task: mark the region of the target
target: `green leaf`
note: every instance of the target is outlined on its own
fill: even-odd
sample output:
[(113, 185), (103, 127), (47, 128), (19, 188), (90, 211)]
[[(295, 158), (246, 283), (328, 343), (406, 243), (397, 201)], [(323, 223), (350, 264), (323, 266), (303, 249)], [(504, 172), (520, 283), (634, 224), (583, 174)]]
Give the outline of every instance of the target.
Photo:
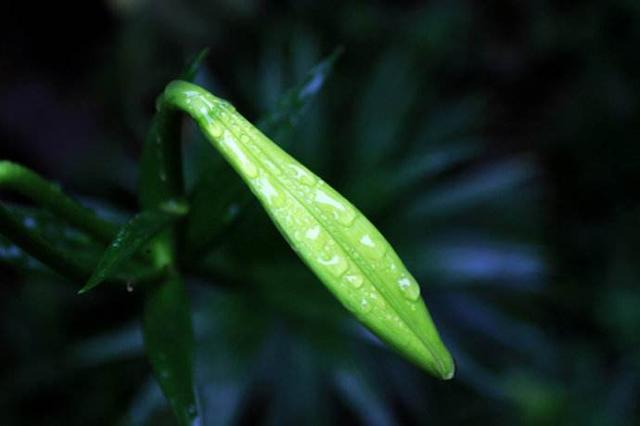
[(183, 282), (177, 274), (171, 274), (165, 281), (150, 289), (145, 299), (143, 326), (146, 352), (154, 371), (155, 375), (177, 418), (180, 425), (189, 426), (197, 424), (197, 410), (192, 371), (193, 345), (193, 334), (191, 321), (189, 300)]
[(190, 197), (191, 210), (186, 220), (186, 243), (190, 256), (195, 256), (206, 251), (233, 223), (251, 199), (251, 195), (243, 185), (241, 180), (233, 174), (221, 169), (220, 173), (203, 173)]
[(384, 52), (379, 63), (373, 71), (366, 91), (360, 99), (360, 105), (354, 121), (355, 130), (358, 141), (354, 155), (355, 160), (355, 167), (368, 174), (372, 167), (377, 167), (397, 149), (402, 141), (400, 132), (405, 126), (410, 110), (418, 95), (416, 89), (419, 76), (415, 72), (416, 68), (407, 52), (400, 49), (396, 48)]
[(204, 48), (199, 51), (194, 57), (187, 68), (183, 74), (182, 78), (183, 80), (193, 82), (195, 79), (199, 70), (209, 54), (209, 48)]
[[(26, 233), (37, 236), (33, 238), (42, 239), (53, 250), (68, 258), (75, 259), (84, 273), (81, 279), (82, 282), (90, 275), (92, 266), (96, 264), (99, 259), (104, 247), (85, 234), (70, 226), (62, 220), (49, 212), (28, 207), (14, 205), (5, 205), (17, 223), (21, 225)], [(0, 262), (12, 265), (26, 272), (50, 272), (49, 268), (10, 240), (0, 236)], [(26, 245), (24, 249), (30, 249)]]
[(121, 228), (114, 240), (104, 253), (92, 275), (79, 293), (84, 293), (106, 280), (115, 276), (119, 271), (121, 266), (128, 261), (155, 236), (174, 222), (182, 215), (186, 213), (186, 206), (178, 204), (167, 204), (164, 210), (157, 210), (145, 211), (137, 215)]
[(351, 204), (326, 183), (286, 153), (238, 113), (229, 103), (214, 96), (200, 87), (186, 82), (176, 81), (169, 84), (164, 93), (164, 103), (191, 115), (212, 144), (235, 169), (261, 203), (272, 220), (293, 249), (327, 287), (363, 324), (405, 356), (431, 373), (443, 379), (450, 379), (454, 373), (453, 360), (442, 342), (420, 295), (420, 288), (390, 245), (374, 226)]
[(88, 268), (78, 258), (73, 256), (69, 253), (53, 245), (43, 238), (43, 236), (28, 226), (28, 224), (21, 220), (2, 204), (0, 204), (0, 235), (12, 242), (15, 246), (11, 245), (3, 257), (18, 259), (21, 257), (19, 251), (21, 250), (27, 253), (62, 276), (75, 281), (83, 281), (88, 274)]
[(49, 182), (28, 168), (8, 161), (0, 161), (0, 189), (4, 189), (14, 191), (30, 199), (36, 203), (77, 228), (86, 232), (100, 241), (108, 242), (112, 239), (116, 229), (113, 224), (98, 217), (91, 211), (66, 195), (58, 186)]
[[(187, 245), (189, 252), (196, 256), (206, 250), (229, 226), (251, 199), (251, 195), (244, 187), (242, 182), (225, 166), (216, 169), (208, 165), (202, 171), (189, 199), (192, 209), (186, 220)], [(280, 139), (295, 127), (301, 117), (324, 86), (336, 62), (342, 54), (343, 48), (337, 48), (334, 52), (311, 69), (303, 81), (284, 93), (274, 109), (266, 116), (258, 120), (258, 126), (267, 134)]]

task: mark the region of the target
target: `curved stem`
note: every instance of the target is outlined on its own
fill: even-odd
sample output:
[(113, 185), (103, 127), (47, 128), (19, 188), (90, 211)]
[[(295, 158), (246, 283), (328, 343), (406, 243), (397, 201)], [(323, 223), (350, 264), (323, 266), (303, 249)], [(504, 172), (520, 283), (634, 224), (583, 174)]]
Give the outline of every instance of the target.
[(30, 199), (34, 202), (48, 209), (61, 218), (67, 221), (72, 225), (89, 234), (101, 242), (110, 243), (116, 234), (117, 229), (115, 225), (96, 216), (92, 211), (78, 203), (62, 192), (59, 187), (49, 182), (34, 172), (23, 166), (7, 161), (0, 161), (0, 189), (6, 189), (11, 190)]
[(0, 233), (5, 236), (19, 247), (32, 256), (58, 273), (73, 280), (83, 281), (89, 274), (88, 269), (71, 257), (66, 255), (55, 248), (41, 237), (25, 228), (21, 222), (17, 220), (6, 207), (0, 204)]

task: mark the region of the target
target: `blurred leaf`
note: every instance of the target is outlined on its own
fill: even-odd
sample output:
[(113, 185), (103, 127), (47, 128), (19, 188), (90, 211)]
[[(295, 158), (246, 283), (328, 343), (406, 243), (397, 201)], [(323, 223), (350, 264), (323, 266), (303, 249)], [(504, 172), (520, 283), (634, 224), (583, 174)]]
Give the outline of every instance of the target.
[(128, 412), (124, 418), (120, 423), (121, 426), (147, 426), (152, 424), (151, 421), (155, 411), (160, 407), (165, 406), (166, 401), (155, 379), (150, 378), (139, 390), (134, 397), (129, 408)]
[[(36, 259), (62, 276), (72, 280), (84, 280), (88, 274), (87, 265), (83, 264), (81, 259), (73, 256), (68, 252), (50, 243), (40, 234), (30, 227), (31, 223), (22, 220), (3, 204), (0, 203), (0, 235), (20, 249)], [(9, 246), (8, 251), (5, 255), (8, 259), (18, 260), (22, 258), (17, 251)]]
[(145, 300), (143, 323), (145, 347), (147, 355), (154, 370), (155, 376), (178, 419), (180, 425), (187, 426), (199, 424), (196, 399), (193, 380), (193, 333), (191, 319), (191, 311), (188, 296), (182, 280), (176, 274), (171, 274), (166, 280), (150, 289)]
[(538, 365), (551, 365), (550, 359), (553, 352), (552, 346), (543, 333), (533, 325), (510, 316), (498, 310), (488, 303), (473, 295), (458, 295), (454, 298), (446, 297), (442, 304), (446, 306), (457, 325), (462, 326), (471, 330), (476, 339), (481, 336), (489, 337), (491, 344), (497, 343), (503, 347), (502, 351), (506, 349), (516, 350), (523, 356), (533, 358), (529, 361)]
[(501, 241), (494, 236), (477, 237), (468, 231), (461, 236), (434, 236), (429, 247), (421, 251), (417, 256), (416, 269), (419, 274), (436, 277), (443, 285), (469, 285), (484, 284), (508, 286), (522, 290), (533, 290), (541, 288), (542, 280), (546, 273), (546, 264), (539, 249), (532, 245), (505, 241)]
[(449, 169), (461, 163), (474, 157), (479, 151), (478, 147), (471, 144), (449, 144), (436, 150), (428, 150), (422, 154), (409, 157), (402, 166), (396, 168), (388, 173), (390, 182), (389, 185), (394, 191), (400, 190), (417, 182), (444, 172)]
[(470, 137), (477, 138), (485, 118), (485, 103), (482, 97), (470, 95), (459, 100), (446, 102), (429, 112), (425, 117), (421, 126), (417, 131), (416, 139), (417, 148), (423, 150), (435, 147), (443, 149), (451, 145), (455, 147), (457, 143)]
[[(242, 182), (225, 163), (218, 168), (208, 165), (202, 170), (190, 196), (191, 212), (187, 218), (186, 232), (189, 251), (196, 255), (206, 250), (233, 221), (253, 198)], [(258, 120), (258, 127), (277, 141), (294, 128), (311, 103), (319, 94), (331, 72), (335, 63), (342, 53), (343, 48), (337, 48), (334, 52), (310, 70), (304, 80), (299, 84), (285, 92), (277, 103), (275, 109), (262, 118)]]
[(142, 332), (138, 324), (130, 324), (122, 328), (89, 338), (75, 345), (72, 349), (69, 356), (73, 364), (80, 367), (94, 367), (102, 364), (129, 359), (137, 357), (142, 357), (144, 353), (143, 339)]
[[(6, 206), (18, 222), (22, 223), (24, 227), (38, 234), (55, 247), (68, 253), (75, 258), (81, 260), (83, 264), (90, 265), (95, 263), (99, 257), (102, 250), (101, 246), (97, 244), (85, 234), (70, 226), (57, 217), (48, 212), (37, 209), (13, 205)], [(48, 268), (6, 238), (0, 236), (0, 262), (14, 265), (26, 271), (50, 272)]]
[(168, 206), (163, 210), (144, 211), (134, 217), (120, 229), (115, 239), (104, 253), (93, 273), (79, 293), (84, 293), (95, 287), (107, 279), (114, 277), (120, 271), (119, 267), (129, 260), (155, 236), (174, 222), (186, 212), (186, 207), (177, 204)]
[(186, 81), (194, 81), (203, 63), (206, 59), (209, 54), (209, 48), (204, 48), (197, 53), (192, 60), (183, 74), (181, 78)]
[(487, 167), (473, 173), (469, 173), (455, 181), (447, 181), (420, 197), (415, 199), (409, 214), (420, 216), (424, 215), (440, 217), (455, 213), (459, 214), (484, 203), (492, 203), (503, 201), (506, 194), (517, 194), (519, 189), (533, 178), (536, 169), (530, 161), (521, 158), (510, 160)]
[(334, 50), (334, 52), (324, 59), (310, 70), (305, 78), (302, 82), (286, 91), (279, 99), (274, 109), (257, 121), (257, 126), (267, 135), (271, 138), (277, 141), (287, 132), (293, 129), (307, 110), (310, 104), (316, 97), (324, 86), (327, 79), (330, 75), (336, 62), (342, 54), (344, 49), (340, 47)]
[(357, 166), (362, 173), (370, 173), (372, 166), (379, 166), (396, 149), (400, 147), (400, 132), (407, 122), (408, 112), (416, 98), (417, 81), (411, 58), (406, 51), (399, 48), (393, 48), (383, 53), (368, 82), (365, 93), (359, 98), (359, 106), (354, 127), (358, 143), (353, 157), (357, 160), (352, 163)]
[(225, 170), (218, 170), (218, 172), (203, 172), (190, 197), (191, 211), (186, 220), (186, 244), (192, 256), (196, 256), (204, 251), (225, 232), (251, 200), (251, 194), (236, 175)]
[(35, 261), (32, 257), (25, 253), (18, 247), (4, 237), (0, 236), (0, 262), (13, 265), (25, 270), (47, 270), (44, 266), (38, 262)]
[(334, 383), (342, 401), (354, 412), (363, 424), (375, 426), (381, 426), (398, 424), (390, 408), (384, 398), (380, 397), (362, 376), (362, 372), (358, 371), (343, 370), (335, 372)]

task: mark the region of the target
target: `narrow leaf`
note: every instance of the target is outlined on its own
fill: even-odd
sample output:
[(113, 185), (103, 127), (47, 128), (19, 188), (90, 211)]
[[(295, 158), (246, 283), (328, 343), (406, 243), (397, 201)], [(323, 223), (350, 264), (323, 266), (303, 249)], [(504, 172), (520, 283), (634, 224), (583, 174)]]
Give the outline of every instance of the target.
[(197, 53), (192, 60), (186, 70), (182, 75), (182, 79), (186, 81), (194, 81), (200, 68), (202, 64), (206, 59), (209, 54), (209, 48), (204, 48)]
[(214, 96), (198, 86), (176, 80), (165, 89), (164, 102), (191, 115), (212, 144), (240, 175), (263, 206), (280, 231), (301, 258), (328, 288), (361, 322), (411, 360), (438, 377), (449, 380), (454, 374), (453, 360), (441, 341), (420, 294), (420, 288), (390, 245), (374, 226), (351, 204), (326, 183), (282, 150), (237, 112), (229, 103)]
[[(87, 271), (87, 277), (90, 272), (88, 265), (93, 265), (99, 257), (102, 247), (91, 240), (88, 236), (73, 228), (48, 212), (27, 207), (12, 205), (6, 205), (6, 209), (10, 212), (17, 223), (21, 225), (25, 232), (35, 235), (47, 242), (55, 249), (65, 253), (67, 257), (71, 257), (79, 261)], [(43, 272), (48, 270), (45, 265), (37, 261), (28, 253), (9, 240), (0, 236), (0, 262), (13, 265), (25, 271), (32, 271)]]
[(286, 91), (279, 100), (275, 108), (264, 117), (258, 120), (257, 126), (265, 133), (275, 138), (282, 136), (282, 133), (293, 128), (309, 106), (322, 89), (336, 62), (340, 57), (345, 49), (338, 47), (327, 57), (311, 69), (301, 83)]
[(176, 274), (170, 274), (166, 281), (154, 286), (146, 296), (145, 301), (143, 324), (145, 345), (147, 356), (154, 370), (155, 375), (177, 418), (180, 425), (187, 426), (198, 424), (198, 418), (192, 371), (193, 345), (193, 333), (192, 329), (189, 299), (182, 281)]
[(0, 234), (16, 245), (10, 247), (4, 257), (19, 257), (19, 250), (23, 250), (33, 257), (61, 275), (75, 281), (78, 280), (82, 281), (88, 274), (87, 268), (75, 257), (71, 256), (66, 252), (54, 246), (47, 241), (38, 233), (28, 227), (25, 223), (21, 221), (4, 205), (0, 204)]
[(101, 241), (107, 242), (113, 238), (116, 229), (114, 225), (96, 216), (93, 212), (69, 197), (56, 185), (49, 182), (28, 168), (8, 161), (0, 161), (0, 188), (14, 191), (28, 198), (79, 229), (84, 231)]
[(84, 287), (78, 293), (84, 293), (106, 280), (115, 276), (121, 266), (129, 260), (156, 235), (178, 219), (180, 215), (186, 213), (186, 207), (178, 205), (168, 205), (165, 210), (157, 210), (145, 211), (137, 215), (121, 228), (114, 240), (104, 253), (96, 268)]

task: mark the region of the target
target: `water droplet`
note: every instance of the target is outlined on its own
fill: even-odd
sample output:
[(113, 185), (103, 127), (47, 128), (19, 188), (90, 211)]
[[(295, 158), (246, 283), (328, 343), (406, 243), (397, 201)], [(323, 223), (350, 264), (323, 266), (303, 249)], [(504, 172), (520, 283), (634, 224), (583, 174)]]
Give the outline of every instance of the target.
[(345, 272), (348, 267), (346, 260), (345, 261), (344, 257), (334, 254), (329, 257), (318, 257), (317, 260), (320, 264), (326, 267), (334, 276), (339, 277)]
[(420, 296), (420, 288), (413, 278), (409, 276), (402, 276), (397, 282), (404, 296), (408, 299), (412, 301), (417, 301)]
[(293, 177), (303, 184), (308, 186), (312, 186), (316, 183), (316, 179), (314, 175), (309, 171), (303, 167), (299, 165), (295, 164), (289, 164), (288, 169), (291, 173)]
[(370, 222), (362, 216), (360, 216), (351, 227), (350, 231), (355, 237), (359, 243), (355, 249), (363, 256), (371, 260), (377, 261), (383, 258), (386, 252), (387, 245), (383, 238)]
[(347, 261), (342, 251), (333, 240), (328, 240), (326, 244), (322, 249), (320, 255), (317, 259), (318, 263), (324, 266), (330, 273), (336, 277), (340, 277), (345, 273), (349, 266)]
[(375, 245), (370, 236), (368, 234), (363, 236), (360, 239), (361, 244), (362, 244), (369, 247), (375, 247)]
[(277, 189), (267, 176), (261, 176), (259, 179), (255, 180), (255, 185), (258, 192), (268, 204), (274, 207), (279, 207), (283, 206), (286, 200), (286, 197), (283, 192)]
[(360, 309), (363, 313), (367, 313), (371, 312), (372, 308), (372, 304), (365, 298), (362, 298), (360, 302)]
[(213, 121), (208, 122), (207, 129), (207, 131), (212, 138), (217, 139), (221, 137), (223, 133), (223, 129), (221, 125), (215, 120), (211, 120)]
[(350, 283), (353, 287), (358, 288), (362, 286), (364, 282), (364, 279), (360, 274), (352, 273), (345, 276), (345, 280)]
[(266, 158), (262, 157), (261, 161), (269, 171), (275, 175), (281, 175), (282, 173), (279, 167), (270, 160)]
[(246, 175), (250, 178), (254, 178), (258, 176), (258, 171), (256, 167), (241, 147), (232, 136), (229, 132), (225, 131), (223, 139), (223, 148), (232, 154), (232, 157), (235, 162)]
[(348, 226), (352, 224), (356, 216), (356, 213), (350, 205), (335, 191), (326, 185), (323, 185), (322, 188), (316, 188), (314, 199), (318, 207), (323, 211), (331, 216), (343, 225)]
[(305, 237), (312, 240), (316, 240), (320, 234), (321, 230), (320, 226), (317, 225), (307, 230), (305, 234)]

